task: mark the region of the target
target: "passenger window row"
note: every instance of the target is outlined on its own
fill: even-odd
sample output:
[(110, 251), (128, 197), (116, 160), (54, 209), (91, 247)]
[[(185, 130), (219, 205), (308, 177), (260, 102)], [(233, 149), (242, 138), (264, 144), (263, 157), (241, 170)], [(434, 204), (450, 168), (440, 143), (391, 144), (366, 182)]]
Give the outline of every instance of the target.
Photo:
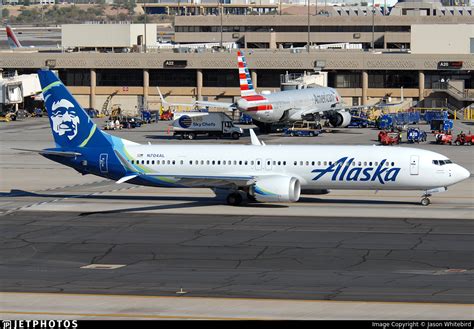
[[(253, 165), (261, 166), (263, 161), (245, 160), (189, 160), (189, 165), (233, 165), (235, 166), (248, 165), (255, 166)], [(131, 164), (142, 165), (176, 165), (176, 160), (130, 160)], [(334, 161), (294, 161), (293, 166), (324, 166), (333, 165)], [(378, 166), (380, 162), (369, 162), (353, 161), (344, 163), (345, 166), (362, 166), (367, 167)], [(266, 166), (274, 165), (272, 166), (287, 166), (287, 161), (277, 161), (276, 160), (270, 161), (266, 160)], [(433, 163), (437, 165), (443, 165), (449, 163), (453, 163), (449, 160), (433, 160)], [(395, 166), (395, 162), (384, 162), (386, 167)], [(184, 160), (180, 160), (179, 164), (184, 166)]]
[[(334, 162), (332, 161), (301, 161), (294, 161), (294, 166), (317, 166), (322, 166), (320, 165), (326, 166), (330, 166), (334, 164)], [(365, 167), (369, 166), (370, 167), (379, 165), (379, 162), (369, 162), (353, 161), (351, 162), (341, 163), (338, 165), (352, 166), (356, 166), (356, 165), (360, 167), (364, 166)], [(391, 166), (391, 167), (395, 166), (395, 162), (385, 162), (384, 166)]]

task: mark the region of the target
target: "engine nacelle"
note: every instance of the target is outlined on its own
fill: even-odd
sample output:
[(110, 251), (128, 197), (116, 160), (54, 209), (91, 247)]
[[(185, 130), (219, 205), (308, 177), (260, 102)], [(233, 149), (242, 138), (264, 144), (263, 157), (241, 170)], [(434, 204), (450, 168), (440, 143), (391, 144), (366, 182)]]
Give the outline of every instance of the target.
[(346, 127), (350, 124), (351, 120), (351, 115), (349, 112), (343, 111), (338, 111), (340, 112), (335, 112), (330, 115), (329, 118), (329, 123), (334, 127)]
[(257, 201), (266, 202), (294, 202), (298, 201), (301, 193), (301, 185), (298, 179), (294, 177), (280, 176), (268, 176), (260, 179), (251, 187), (250, 194), (254, 196)]

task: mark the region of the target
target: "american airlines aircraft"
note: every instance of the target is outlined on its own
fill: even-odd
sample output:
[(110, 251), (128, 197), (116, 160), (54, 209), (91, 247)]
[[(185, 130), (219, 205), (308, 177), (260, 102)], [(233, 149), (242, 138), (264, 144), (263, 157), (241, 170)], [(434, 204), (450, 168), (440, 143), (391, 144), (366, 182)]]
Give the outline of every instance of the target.
[(163, 104), (195, 106), (210, 106), (221, 107), (231, 109), (237, 109), (249, 115), (253, 118), (256, 125), (268, 132), (272, 123), (297, 121), (305, 119), (314, 119), (315, 115), (323, 113), (327, 116), (331, 125), (335, 127), (344, 127), (348, 126), (351, 120), (351, 116), (344, 105), (340, 96), (336, 90), (332, 88), (319, 86), (315, 88), (310, 88), (295, 90), (287, 90), (263, 95), (256, 92), (253, 85), (246, 62), (245, 58), (242, 51), (237, 51), (241, 96), (235, 104), (219, 102), (197, 101), (191, 104), (186, 104), (168, 103), (164, 100), (159, 91)]
[(203, 187), (227, 191), (227, 204), (238, 205), (246, 198), (262, 202), (297, 202), (302, 193), (318, 193), (322, 190), (331, 189), (405, 190), (423, 190), (422, 205), (428, 206), (430, 193), (443, 191), (449, 186), (466, 179), (470, 176), (470, 172), (440, 154), (421, 149), (379, 146), (291, 145), (266, 145), (260, 142), (251, 129), (251, 145), (143, 145), (110, 135), (100, 130), (81, 107), (54, 73), (41, 69), (38, 73), (56, 147), (35, 151), (49, 159), (73, 168), (83, 174), (91, 174), (114, 180), (118, 183), (126, 182), (138, 185), (161, 187)]

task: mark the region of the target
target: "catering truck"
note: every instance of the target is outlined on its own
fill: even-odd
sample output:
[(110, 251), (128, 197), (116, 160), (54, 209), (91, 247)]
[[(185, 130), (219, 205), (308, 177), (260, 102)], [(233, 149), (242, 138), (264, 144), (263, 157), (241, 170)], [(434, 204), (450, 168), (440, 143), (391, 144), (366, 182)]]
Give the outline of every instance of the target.
[(233, 121), (227, 114), (220, 112), (177, 112), (174, 114), (173, 131), (174, 136), (179, 136), (180, 138), (193, 139), (198, 135), (204, 135), (218, 137), (228, 136), (234, 139), (239, 139), (243, 132), (241, 128), (234, 126)]

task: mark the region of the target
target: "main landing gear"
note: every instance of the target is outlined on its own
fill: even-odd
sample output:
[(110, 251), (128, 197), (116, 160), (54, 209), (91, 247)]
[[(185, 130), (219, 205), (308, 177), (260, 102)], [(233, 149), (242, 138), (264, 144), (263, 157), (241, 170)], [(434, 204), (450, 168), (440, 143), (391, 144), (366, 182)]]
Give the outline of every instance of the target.
[(238, 206), (245, 202), (256, 202), (256, 201), (255, 197), (247, 192), (242, 190), (238, 190), (231, 193), (227, 196), (226, 200), (228, 205), (234, 206)]
[(243, 199), (243, 197), (241, 193), (239, 191), (231, 193), (228, 195), (226, 200), (228, 205), (234, 206), (238, 206), (242, 203)]

